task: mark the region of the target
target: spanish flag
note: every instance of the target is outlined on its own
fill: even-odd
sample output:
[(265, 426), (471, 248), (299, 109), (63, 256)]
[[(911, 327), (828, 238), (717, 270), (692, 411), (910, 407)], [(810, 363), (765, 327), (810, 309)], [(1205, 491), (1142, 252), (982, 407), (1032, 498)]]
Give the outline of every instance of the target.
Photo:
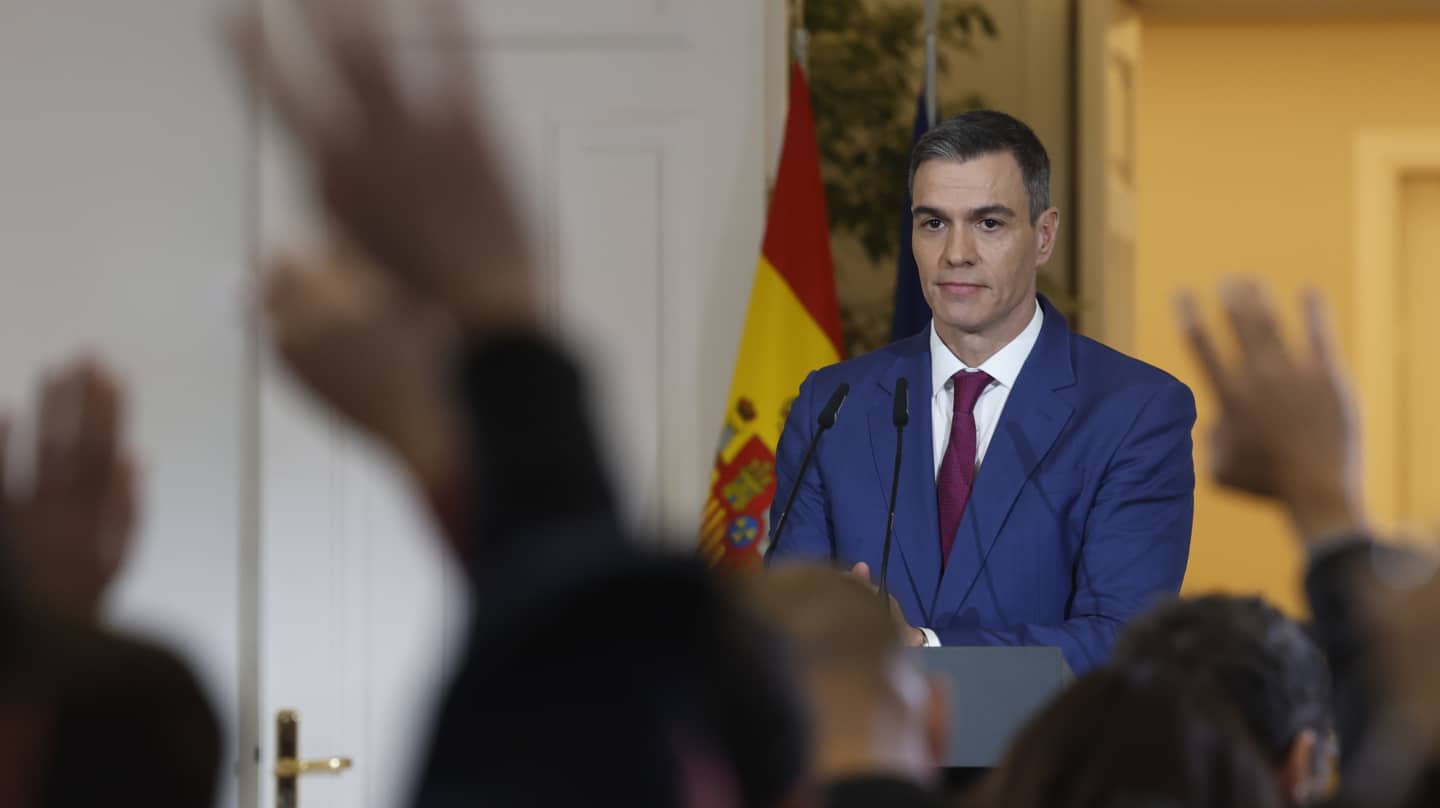
[(837, 362), (844, 356), (818, 150), (808, 88), (800, 65), (791, 65), (788, 116), (782, 152), (733, 378), (703, 522), (700, 552), (711, 565), (726, 571), (759, 569), (768, 535), (768, 510), (776, 492), (775, 451), (791, 402), (809, 371)]

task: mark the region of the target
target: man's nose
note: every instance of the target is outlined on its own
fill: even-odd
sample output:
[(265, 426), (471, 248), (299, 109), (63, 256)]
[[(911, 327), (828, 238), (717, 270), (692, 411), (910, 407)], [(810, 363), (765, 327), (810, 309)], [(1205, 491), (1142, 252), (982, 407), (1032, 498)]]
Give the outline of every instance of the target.
[(962, 226), (951, 229), (947, 236), (943, 257), (947, 265), (960, 267), (973, 265), (977, 260), (975, 240), (967, 227)]

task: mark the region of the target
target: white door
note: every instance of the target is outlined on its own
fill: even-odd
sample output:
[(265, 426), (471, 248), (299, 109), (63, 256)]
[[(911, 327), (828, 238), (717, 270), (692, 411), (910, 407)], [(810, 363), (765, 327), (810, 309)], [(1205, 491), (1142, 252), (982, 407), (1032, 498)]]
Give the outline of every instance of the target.
[[(513, 150), (516, 174), (543, 229), (551, 319), (586, 361), (601, 425), (630, 517), (641, 528), (670, 531), (679, 544), (692, 542), (760, 236), (766, 163), (766, 11), (762, 0), (477, 0), (471, 6), (478, 36), (467, 41)], [(355, 767), (340, 775), (301, 778), (298, 805), (356, 808), (396, 804), (407, 791), (446, 661), (464, 621), (462, 589), (400, 478), (364, 444), (319, 413), (268, 363), (259, 371), (252, 426), (259, 438), (252, 468), (256, 538), (241, 565), (251, 570), (242, 599), (242, 750), (241, 804), (274, 805), (275, 715), (284, 708), (298, 711), (300, 757), (350, 756)], [(268, 123), (261, 122), (258, 216), (261, 251), (307, 232), (283, 146)], [(436, 44), (411, 31), (396, 37), (397, 57), (417, 59)]]

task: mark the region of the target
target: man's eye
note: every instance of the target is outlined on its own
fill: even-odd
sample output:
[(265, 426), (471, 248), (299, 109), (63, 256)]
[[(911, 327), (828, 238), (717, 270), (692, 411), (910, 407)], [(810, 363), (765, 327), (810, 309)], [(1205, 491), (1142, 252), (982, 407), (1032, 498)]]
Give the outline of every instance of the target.
[(943, 226), (943, 222), (937, 218), (931, 218), (923, 221), (921, 225), (923, 229), (930, 230), (937, 230)]
[(980, 220), (979, 224), (982, 230), (991, 231), (1000, 229), (1003, 225), (1001, 221), (991, 218), (988, 218)]

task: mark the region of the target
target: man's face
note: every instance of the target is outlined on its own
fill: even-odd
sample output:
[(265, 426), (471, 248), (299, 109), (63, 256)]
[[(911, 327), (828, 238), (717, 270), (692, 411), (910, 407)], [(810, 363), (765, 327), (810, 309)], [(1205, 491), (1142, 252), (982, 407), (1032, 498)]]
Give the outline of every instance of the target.
[(1032, 223), (1020, 165), (1010, 151), (984, 155), (962, 162), (935, 159), (921, 163), (914, 176), (912, 245), (925, 298), (933, 311), (939, 333), (1014, 337), (1032, 317), (1037, 271), (1048, 259), (1053, 249), (1059, 214), (1052, 207)]

